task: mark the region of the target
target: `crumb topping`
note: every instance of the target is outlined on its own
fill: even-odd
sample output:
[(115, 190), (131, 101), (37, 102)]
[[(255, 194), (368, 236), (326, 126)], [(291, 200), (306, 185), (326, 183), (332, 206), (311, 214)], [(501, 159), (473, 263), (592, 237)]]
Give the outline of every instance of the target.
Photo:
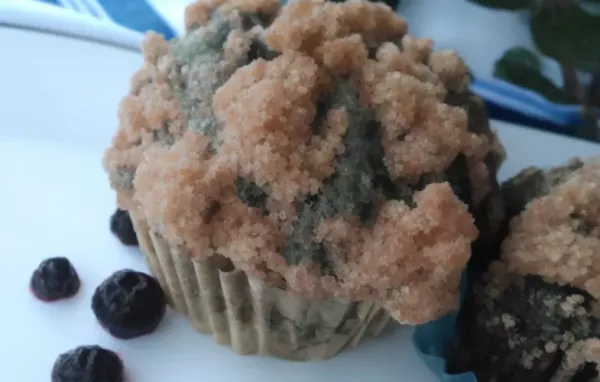
[(202, 27), (208, 25), (212, 14), (217, 11), (226, 16), (234, 11), (243, 14), (259, 15), (265, 17), (271, 17), (278, 12), (280, 5), (279, 0), (200, 0), (190, 4), (185, 8), (184, 19), (185, 27), (188, 32)]
[(542, 276), (547, 280), (562, 285), (566, 284), (583, 289), (596, 298), (600, 298), (600, 262), (597, 255), (600, 251), (600, 161), (590, 161), (577, 171), (564, 183), (556, 187), (546, 196), (536, 199), (529, 204), (524, 212), (511, 222), (511, 234), (504, 243), (502, 259), (507, 263), (510, 270), (523, 275), (530, 274)]
[(402, 37), (407, 31), (407, 25), (405, 20), (395, 14), (389, 6), (379, 2), (370, 2), (358, 0), (350, 0), (343, 3), (328, 2), (323, 0), (297, 0), (288, 2), (271, 26), (267, 29), (266, 38), (267, 43), (275, 50), (280, 52), (291, 50), (301, 52), (314, 57), (319, 63), (323, 62), (322, 55), (324, 51), (323, 46), (326, 43), (358, 34), (367, 46), (376, 46), (383, 42)]
[(457, 52), (445, 50), (431, 53), (428, 63), (432, 71), (437, 75), (449, 91), (460, 92), (464, 90), (470, 81), (468, 68), (462, 59), (458, 56)]
[[(456, 197), (447, 183), (428, 185), (425, 190), (415, 196), (416, 207), (412, 210), (401, 201), (389, 201), (382, 205), (373, 228), (364, 228), (359, 222), (342, 219), (332, 219), (321, 222), (316, 232), (316, 240), (324, 244), (341, 280), (341, 288), (352, 295), (364, 298), (372, 297), (373, 289), (386, 296), (388, 310), (401, 322), (421, 322), (429, 320), (455, 308), (458, 302), (455, 291), (460, 281), (460, 274), (469, 256), (470, 243), (477, 235), (471, 216), (457, 201)], [(422, 306), (422, 299), (430, 299), (434, 295), (438, 305)]]
[(558, 185), (563, 183), (571, 177), (573, 173), (582, 167), (584, 163), (578, 158), (572, 158), (567, 164), (559, 166), (546, 170), (539, 169), (535, 167), (529, 167), (522, 170), (512, 178), (502, 184), (502, 193), (507, 209), (508, 217), (512, 217), (522, 212), (529, 202), (537, 198), (545, 196), (554, 188)]
[[(399, 322), (415, 324), (434, 319), (457, 307), (460, 276), (478, 232), (468, 208), (477, 206), (491, 191), (500, 158), (490, 165), (486, 159), (500, 148), (483, 115), (476, 121), (469, 106), (468, 70), (457, 54), (433, 51), (433, 41), (406, 36), (407, 23), (383, 3), (354, 0), (339, 3), (316, 0), (292, 0), (281, 9), (274, 0), (202, 0), (186, 9), (186, 35), (170, 42), (150, 33), (144, 45), (145, 66), (133, 77), (130, 93), (122, 102), (119, 129), (105, 156), (105, 166), (124, 208), (134, 209), (173, 245), (181, 246), (197, 257), (225, 256), (238, 268), (306, 296), (382, 300)], [(455, 105), (448, 97), (455, 95), (462, 100)]]
[(386, 164), (392, 176), (413, 179), (430, 172), (438, 172), (448, 167), (452, 160), (461, 152), (476, 161), (481, 161), (481, 157), (490, 149), (488, 139), (467, 131), (467, 115), (464, 109), (450, 106), (442, 102), (446, 95), (446, 90), (441, 79), (427, 66), (414, 61), (410, 52), (402, 51), (397, 45), (390, 43), (384, 43), (377, 52), (377, 61), (369, 60), (363, 67), (362, 72), (363, 92), (369, 105), (374, 108), (385, 129), (383, 140)]
[(133, 75), (130, 87), (130, 93), (122, 99), (119, 108), (119, 129), (113, 138), (112, 145), (105, 153), (103, 164), (109, 173), (111, 185), (119, 192), (119, 204), (124, 208), (130, 208), (135, 170), (141, 161), (144, 151), (155, 144), (169, 144), (184, 131), (186, 119), (181, 110), (180, 103), (174, 95), (169, 82), (175, 75), (174, 59), (169, 54), (171, 49), (167, 42), (159, 35), (151, 32), (147, 36), (142, 48), (144, 56), (144, 66)]
[(401, 45), (404, 51), (408, 54), (416, 61), (424, 64), (428, 62), (430, 56), (433, 51), (434, 45), (434, 41), (429, 38), (416, 38), (410, 35), (406, 35), (402, 38)]
[(330, 115), (329, 137), (312, 139), (311, 124), (316, 112), (315, 103), (322, 83), (323, 72), (311, 58), (296, 52), (286, 53), (271, 61), (258, 60), (238, 70), (216, 93), (214, 99), (214, 109), (216, 117), (228, 128), (222, 130), (220, 154), (234, 157), (239, 167), (240, 176), (251, 178), (259, 186), (267, 186), (273, 199), (290, 205), (301, 195), (316, 194), (321, 186), (321, 179), (315, 175), (330, 175), (331, 163), (336, 150), (340, 148), (340, 138), (345, 132), (347, 120), (342, 109), (338, 116)]
[[(595, 363), (598, 371), (600, 371), (600, 339), (594, 338), (576, 342), (568, 349), (563, 360), (563, 369), (566, 371), (575, 372), (580, 367), (586, 363)], [(552, 380), (557, 381), (563, 380), (556, 377)]]

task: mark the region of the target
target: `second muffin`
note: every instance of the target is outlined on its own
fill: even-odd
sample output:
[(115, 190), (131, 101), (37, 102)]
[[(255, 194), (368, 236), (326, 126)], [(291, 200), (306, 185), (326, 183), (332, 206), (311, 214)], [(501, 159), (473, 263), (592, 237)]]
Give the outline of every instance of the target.
[(532, 168), (526, 169), (502, 186), (509, 214), (515, 216), (510, 225), (510, 232), (503, 244), (500, 259), (493, 262), (480, 280), (476, 280), (458, 319), (457, 347), (451, 350), (450, 368), (453, 373), (473, 371), (480, 382), (492, 381), (569, 382), (597, 380), (600, 361), (600, 257), (600, 163), (597, 159), (586, 162), (576, 159), (568, 164), (548, 171)]

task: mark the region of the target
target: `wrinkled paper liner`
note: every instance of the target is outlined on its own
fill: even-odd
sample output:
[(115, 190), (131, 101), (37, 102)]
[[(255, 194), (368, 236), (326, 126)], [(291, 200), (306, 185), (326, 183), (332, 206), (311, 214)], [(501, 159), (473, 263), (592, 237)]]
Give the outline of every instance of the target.
[(336, 299), (312, 300), (298, 297), (285, 290), (269, 286), (260, 280), (248, 276), (243, 272), (213, 258), (206, 260), (193, 259), (185, 250), (169, 246), (161, 236), (151, 230), (145, 221), (132, 216), (141, 249), (152, 272), (164, 289), (170, 304), (175, 310), (187, 316), (197, 331), (206, 334), (211, 334), (217, 343), (231, 346), (237, 354), (260, 354), (300, 361), (327, 359), (347, 348), (355, 347), (365, 338), (381, 334), (391, 321), (389, 315), (379, 304), (372, 302), (358, 302)]

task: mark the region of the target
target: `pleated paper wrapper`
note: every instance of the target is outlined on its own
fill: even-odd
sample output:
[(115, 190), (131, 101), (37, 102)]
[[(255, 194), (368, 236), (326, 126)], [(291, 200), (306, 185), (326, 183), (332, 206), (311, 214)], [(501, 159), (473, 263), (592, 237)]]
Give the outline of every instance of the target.
[(187, 316), (196, 331), (211, 335), (218, 344), (230, 345), (237, 354), (263, 354), (291, 360), (303, 361), (327, 359), (348, 348), (356, 347), (364, 338), (381, 335), (392, 321), (380, 303), (364, 301), (359, 302), (337, 299), (305, 299), (285, 290), (267, 285), (261, 280), (248, 276), (243, 272), (215, 259), (202, 260), (193, 258), (183, 249), (169, 245), (161, 235), (151, 229), (145, 220), (131, 214), (142, 252), (152, 272), (165, 291), (170, 305), (177, 311)]

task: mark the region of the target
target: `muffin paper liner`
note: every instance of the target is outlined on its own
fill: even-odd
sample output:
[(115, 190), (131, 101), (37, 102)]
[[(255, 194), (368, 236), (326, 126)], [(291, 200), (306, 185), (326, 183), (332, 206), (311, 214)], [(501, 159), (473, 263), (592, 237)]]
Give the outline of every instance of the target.
[[(440, 381), (449, 382), (477, 382), (476, 376), (472, 373), (450, 374), (446, 373), (446, 361), (445, 356), (450, 348), (454, 337), (456, 320), (458, 313), (452, 312), (439, 319), (416, 327), (413, 334), (413, 344), (418, 354), (430, 370), (438, 377)], [(461, 286), (462, 298), (464, 298), (467, 284), (466, 277), (463, 276)]]
[(215, 259), (201, 260), (193, 258), (183, 249), (171, 246), (157, 233), (151, 230), (146, 222), (131, 214), (142, 252), (152, 272), (165, 291), (170, 305), (177, 311), (187, 316), (195, 329), (199, 332), (212, 335), (217, 344), (230, 345), (238, 354), (260, 354), (300, 361), (327, 359), (347, 348), (356, 347), (364, 338), (380, 335), (391, 321), (387, 312), (376, 302), (359, 302), (337, 299), (305, 299), (279, 288), (266, 285), (262, 280), (248, 276), (243, 272)]

